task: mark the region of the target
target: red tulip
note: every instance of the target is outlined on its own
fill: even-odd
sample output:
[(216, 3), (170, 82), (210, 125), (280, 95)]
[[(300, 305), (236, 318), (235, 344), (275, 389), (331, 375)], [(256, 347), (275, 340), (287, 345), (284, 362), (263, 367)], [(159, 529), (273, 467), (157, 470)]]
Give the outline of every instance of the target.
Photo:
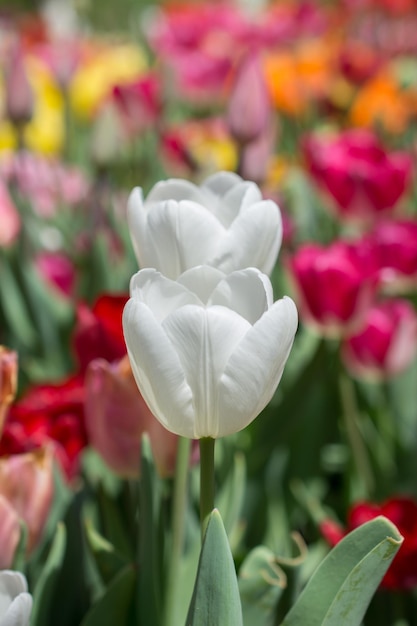
[(122, 326), (122, 314), (124, 306), (128, 299), (128, 295), (117, 295), (103, 294), (96, 301), (91, 309), (83, 304), (79, 305), (77, 312), (78, 321), (74, 335), (74, 348), (80, 365), (81, 373), (85, 372), (88, 365), (93, 359), (102, 358), (110, 362), (117, 360), (125, 356), (126, 352)]
[(75, 376), (58, 384), (52, 385), (40, 385), (29, 390), (26, 395), (11, 407), (9, 413), (0, 442), (0, 456), (18, 454), (34, 450), (50, 443), (53, 448), (55, 455), (68, 479), (75, 478), (79, 468), (79, 456), (87, 441), (84, 424), (84, 388), (82, 379)]
[(86, 380), (86, 426), (91, 444), (116, 473), (125, 477), (136, 477), (139, 471), (141, 438), (144, 431), (149, 434), (152, 449), (157, 467), (162, 475), (170, 474), (174, 471), (177, 443), (177, 437), (161, 426), (146, 405), (136, 385), (127, 356), (121, 362), (111, 364), (102, 359), (93, 360), (87, 369)]
[(346, 534), (361, 525), (381, 515), (387, 518), (396, 525), (400, 533), (405, 538), (403, 543), (381, 583), (382, 588), (394, 590), (408, 590), (417, 586), (417, 502), (411, 498), (400, 496), (388, 500), (380, 505), (366, 502), (358, 502), (349, 511), (347, 529), (343, 530), (338, 523), (327, 519), (325, 524), (321, 524), (321, 532), (330, 545), (335, 545)]
[(373, 379), (383, 379), (398, 374), (410, 365), (417, 353), (417, 313), (409, 301), (398, 299), (393, 299), (375, 304), (369, 309), (366, 315), (365, 325), (359, 333), (345, 339), (342, 349), (343, 361), (354, 376)]
[(313, 326), (322, 334), (328, 336), (346, 335), (361, 327), (375, 294), (377, 285), (373, 260), (366, 250), (343, 241), (336, 241), (327, 248), (314, 244), (306, 244), (297, 251), (290, 261), (290, 268), (300, 308), (300, 313), (305, 322)]
[(393, 209), (407, 190), (410, 182), (412, 161), (410, 155), (404, 152), (386, 152), (372, 132), (362, 129), (352, 129), (333, 137), (309, 136), (304, 143), (304, 150), (307, 166), (316, 183), (331, 196), (341, 217), (368, 220)]

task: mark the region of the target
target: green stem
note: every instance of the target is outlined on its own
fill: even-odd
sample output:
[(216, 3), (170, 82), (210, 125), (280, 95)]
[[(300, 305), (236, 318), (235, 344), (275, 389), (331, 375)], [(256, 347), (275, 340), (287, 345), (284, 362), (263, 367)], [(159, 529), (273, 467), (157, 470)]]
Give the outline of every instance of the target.
[(184, 527), (187, 499), (187, 489), (189, 465), (191, 445), (191, 440), (187, 438), (179, 437), (178, 443), (173, 494), (172, 527), (172, 542), (170, 552), (170, 559), (168, 569), (163, 625), (168, 626), (173, 623), (174, 607), (178, 589), (181, 580), (178, 574), (183, 551), (184, 537)]
[(347, 376), (341, 373), (340, 378), (340, 394), (346, 431), (357, 472), (359, 480), (363, 480), (365, 492), (360, 496), (369, 497), (374, 490), (375, 482), (372, 469), (366, 448), (358, 422), (358, 413), (356, 404), (355, 393), (351, 379)]
[(215, 440), (212, 438), (203, 438), (199, 440), (200, 450), (200, 511), (201, 531), (202, 539), (203, 539), (209, 517), (214, 507), (214, 454)]

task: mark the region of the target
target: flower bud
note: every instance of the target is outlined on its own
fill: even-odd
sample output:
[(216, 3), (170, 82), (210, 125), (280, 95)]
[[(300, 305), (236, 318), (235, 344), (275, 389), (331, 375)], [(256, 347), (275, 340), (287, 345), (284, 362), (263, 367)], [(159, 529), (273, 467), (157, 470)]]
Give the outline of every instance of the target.
[(26, 525), (28, 530), (28, 548), (29, 552), (37, 545), (48, 517), (53, 495), (53, 457), (51, 448), (44, 448), (29, 453), (13, 455), (8, 457), (0, 458), (0, 495), (6, 499)]
[(25, 66), (22, 48), (17, 44), (11, 51), (8, 65), (6, 69), (6, 87), (5, 91), (6, 95), (5, 101), (6, 113), (11, 122), (17, 126), (21, 126), (29, 122), (32, 117), (34, 104), (33, 101), (33, 92), (29, 82)]
[(372, 302), (377, 288), (376, 271), (374, 260), (367, 250), (343, 241), (336, 241), (327, 248), (314, 244), (306, 244), (299, 249), (292, 258), (289, 265), (300, 307), (300, 313), (306, 323), (314, 327), (321, 335), (338, 337), (352, 332), (363, 324), (366, 313)]
[(239, 144), (244, 145), (256, 139), (267, 129), (270, 119), (271, 105), (259, 55), (255, 52), (250, 52), (242, 61), (237, 70), (229, 101), (227, 116), (227, 123), (231, 134)]
[(359, 333), (347, 338), (343, 344), (342, 353), (343, 359), (347, 367), (353, 375), (359, 378), (377, 379), (386, 379), (399, 373), (409, 366), (417, 354), (417, 315), (411, 303), (405, 300), (395, 299), (378, 303), (372, 306), (367, 313), (364, 326)]
[(137, 388), (127, 356), (116, 364), (110, 364), (101, 358), (93, 361), (88, 368), (86, 376), (86, 426), (91, 444), (99, 453), (110, 467), (118, 474), (125, 477), (137, 477), (139, 468), (140, 451), (142, 434), (148, 432), (157, 468), (161, 475), (169, 475), (174, 471), (177, 442), (177, 437), (163, 428), (150, 411)]
[(5, 570), (0, 572), (0, 596), (1, 600), (0, 607), (0, 624), (7, 626), (29, 626), (32, 607), (32, 597), (27, 590), (27, 583), (25, 578), (21, 573), (16, 571)]

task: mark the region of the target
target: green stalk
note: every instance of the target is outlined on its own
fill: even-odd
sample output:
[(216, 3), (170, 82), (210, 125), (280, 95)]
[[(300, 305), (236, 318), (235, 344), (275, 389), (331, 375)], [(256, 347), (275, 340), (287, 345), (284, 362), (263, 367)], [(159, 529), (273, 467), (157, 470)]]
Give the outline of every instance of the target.
[(214, 507), (214, 457), (215, 439), (207, 437), (199, 440), (200, 450), (200, 511), (201, 533), (202, 539), (203, 539), (209, 517)]
[(353, 457), (358, 477), (363, 480), (365, 491), (361, 497), (368, 497), (373, 493), (375, 486), (375, 482), (370, 460), (368, 454), (359, 425), (359, 418), (356, 404), (355, 391), (351, 379), (342, 373), (339, 381), (342, 406), (346, 432)]
[(173, 623), (175, 600), (177, 596), (177, 587), (180, 582), (180, 578), (178, 574), (183, 550), (184, 541), (185, 519), (187, 500), (187, 489), (189, 465), (191, 445), (191, 440), (187, 438), (179, 437), (178, 443), (174, 483), (172, 518), (172, 542), (170, 550), (165, 601), (164, 618), (163, 622), (165, 626), (171, 626)]

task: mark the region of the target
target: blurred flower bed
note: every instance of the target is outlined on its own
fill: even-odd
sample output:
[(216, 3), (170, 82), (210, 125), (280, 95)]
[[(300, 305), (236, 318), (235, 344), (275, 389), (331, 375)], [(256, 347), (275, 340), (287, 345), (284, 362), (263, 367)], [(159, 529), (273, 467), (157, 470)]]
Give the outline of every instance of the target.
[[(146, 195), (159, 180), (180, 177), (197, 184), (222, 169), (253, 182), (281, 208), (284, 241), (271, 277), (275, 293), (293, 296), (300, 315), (298, 332), (280, 387), (259, 418), (245, 430), (218, 441), (216, 469), (220, 511), (229, 518), (228, 533), (237, 570), (258, 543), (271, 550), (291, 582), (273, 602), (273, 621), (256, 617), (257, 626), (280, 624), (291, 600), (332, 546), (349, 530), (382, 513), (395, 523), (406, 540), (367, 611), (363, 624), (414, 624), (417, 611), (417, 400), (417, 189), (415, 173), (417, 154), (417, 7), (414, 0), (284, 0), (273, 2), (126, 2), (97, 11), (93, 3), (50, 0), (37, 8), (14, 2), (0, 6), (0, 345), (0, 534), (3, 547), (0, 566), (24, 572), (34, 599), (33, 625), (99, 624), (97, 608), (106, 591), (135, 559), (138, 538), (131, 523), (139, 474), (142, 434), (148, 432), (169, 527), (170, 497), (178, 440), (155, 420), (136, 387), (126, 352), (121, 322), (131, 276), (139, 270), (127, 222), (127, 202), (132, 188), (139, 185)], [(190, 471), (190, 526), (195, 534), (198, 449), (193, 450)], [(184, 584), (184, 597), (177, 600), (171, 624), (183, 624), (193, 585)], [(292, 530), (303, 538), (302, 558), (293, 551)], [(44, 592), (53, 580), (55, 593)], [(170, 546), (161, 540), (161, 555)]]

